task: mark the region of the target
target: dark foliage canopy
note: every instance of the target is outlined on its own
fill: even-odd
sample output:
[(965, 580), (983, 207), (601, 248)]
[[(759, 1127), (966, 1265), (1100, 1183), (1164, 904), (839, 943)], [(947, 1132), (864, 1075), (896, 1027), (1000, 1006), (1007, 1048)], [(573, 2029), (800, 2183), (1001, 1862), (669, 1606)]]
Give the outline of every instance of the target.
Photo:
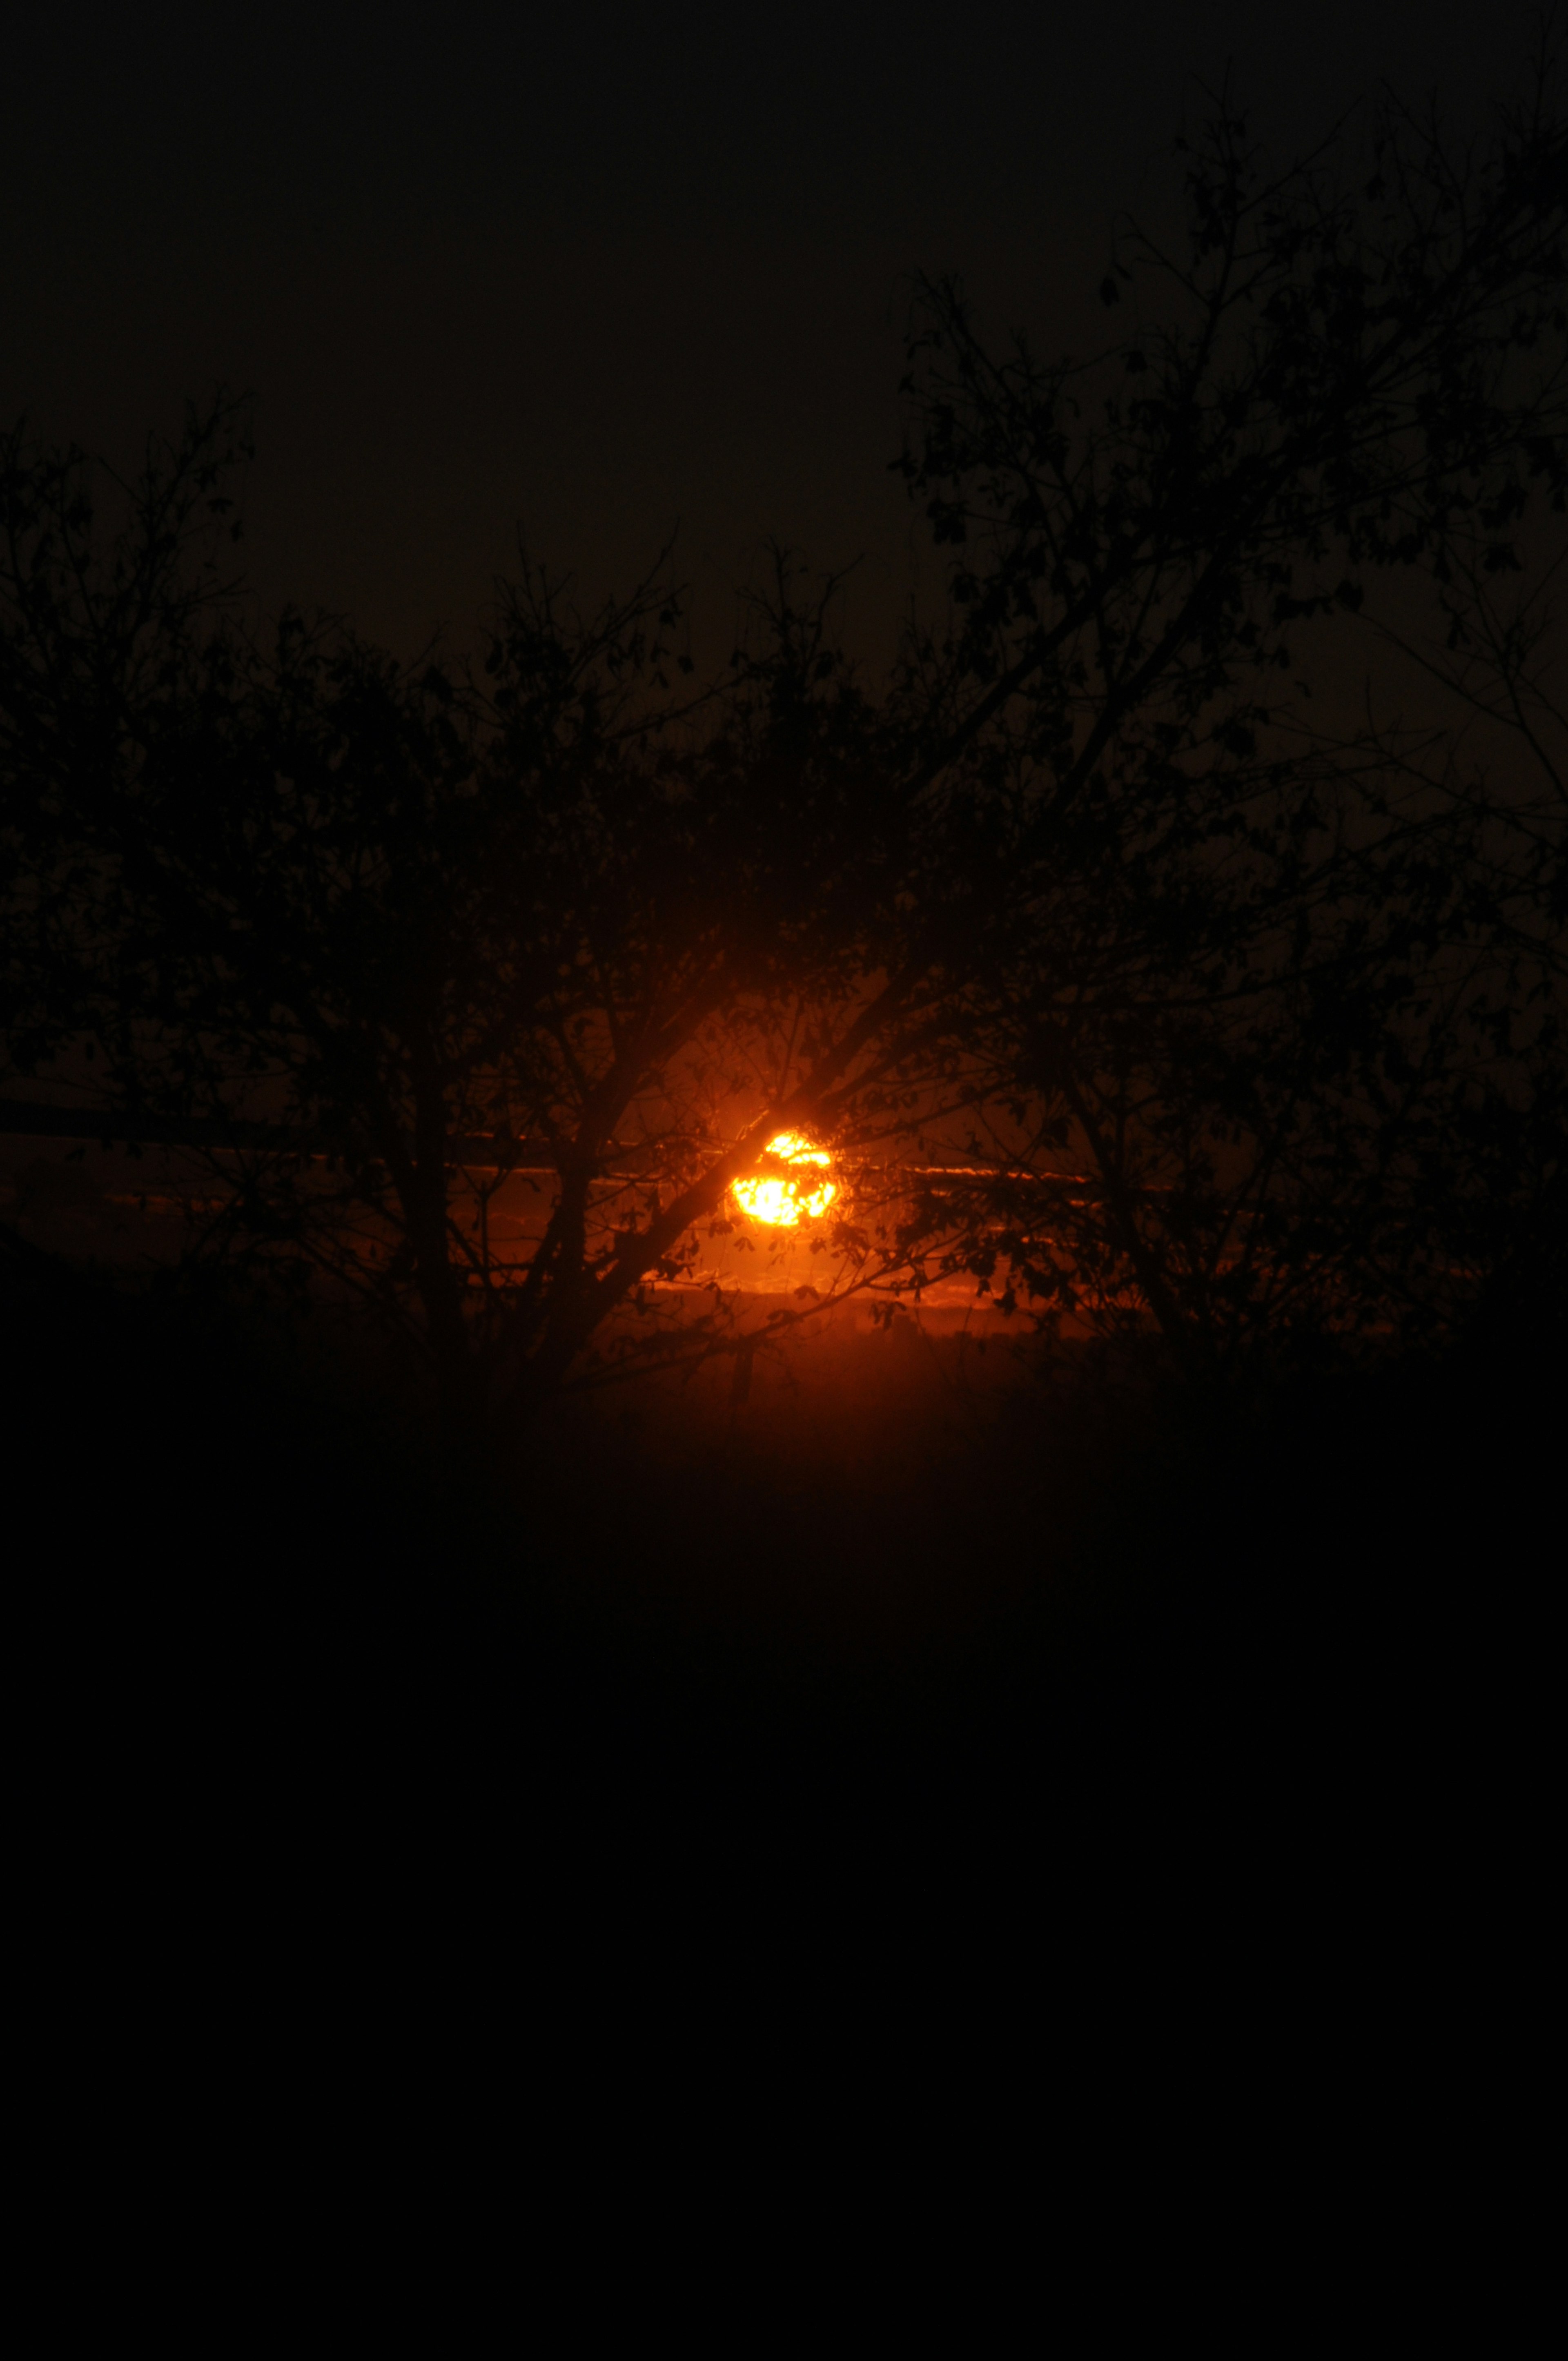
[[(0, 453), (0, 759), (6, 1072), (97, 1107), (116, 1137), (200, 1136), (222, 1184), (192, 1250), (350, 1290), (417, 1342), (437, 1373), (453, 1433), (477, 1433), (572, 1382), (757, 1343), (846, 1290), (905, 1292), (957, 1272), (1047, 1323), (1157, 1329), (1195, 1378), (1283, 1335), (1449, 1322), (1541, 1252), (1563, 1198), (1563, 744), (1548, 597), (1568, 480), (1568, 144), (1546, 74), (1476, 156), (1396, 110), (1273, 176), (1225, 107), (1186, 158), (1187, 239), (1174, 251), (1127, 227), (1102, 292), (1130, 327), (1088, 363), (989, 344), (954, 283), (924, 285), (911, 337), (905, 477), (952, 570), (945, 611), (913, 625), (886, 683), (858, 680), (832, 642), (832, 597), (780, 559), (740, 647), (716, 678), (693, 676), (666, 570), (590, 615), (536, 566), (499, 591), (480, 659), (400, 664), (341, 626), (292, 612), (257, 627), (224, 570), (244, 409), (220, 400), (150, 455), (110, 532), (86, 461), (11, 436)], [(730, 1191), (785, 1128), (832, 1142), (844, 1175), (817, 1289), (784, 1311), (689, 1288)], [(1431, 695), (1415, 724), (1397, 701), (1418, 675)]]

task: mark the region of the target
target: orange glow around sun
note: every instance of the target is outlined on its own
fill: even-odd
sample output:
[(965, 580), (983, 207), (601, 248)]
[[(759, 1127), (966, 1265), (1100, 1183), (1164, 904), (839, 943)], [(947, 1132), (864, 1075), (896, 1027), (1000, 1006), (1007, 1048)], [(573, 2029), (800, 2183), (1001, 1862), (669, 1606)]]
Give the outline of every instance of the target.
[(767, 1154), (798, 1170), (797, 1175), (762, 1175), (735, 1181), (732, 1186), (734, 1197), (744, 1211), (756, 1221), (776, 1226), (795, 1226), (804, 1219), (819, 1218), (838, 1195), (838, 1185), (825, 1176), (832, 1161), (828, 1154), (798, 1133), (786, 1131), (775, 1136), (768, 1144)]

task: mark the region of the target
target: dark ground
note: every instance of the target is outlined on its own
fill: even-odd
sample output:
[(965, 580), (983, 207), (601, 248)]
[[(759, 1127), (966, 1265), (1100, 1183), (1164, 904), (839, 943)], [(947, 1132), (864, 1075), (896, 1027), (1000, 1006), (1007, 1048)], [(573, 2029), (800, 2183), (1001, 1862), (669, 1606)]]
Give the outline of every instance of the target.
[(5, 1425), (10, 1654), (26, 1825), (63, 1801), (81, 1846), (201, 1880), (216, 1859), (345, 1890), (368, 1869), (423, 1862), (497, 1900), (532, 1894), (561, 1872), (658, 1885), (692, 1872), (710, 1890), (788, 1872), (869, 1892), (883, 1875), (965, 1878), (1021, 1905), (1069, 1857), (1117, 1863), (1153, 1848), (1174, 1873), (1353, 1875), (1385, 1895), (1417, 1866), (1508, 1858), (1549, 1778), (1550, 1642), (1561, 1567), (1562, 1394), (1516, 1336), (1460, 1361), (1301, 1380), (1248, 1411), (1182, 1411), (1149, 1383), (1096, 1376), (1086, 1356), (1046, 1383), (1001, 1348), (842, 1326), (730, 1407), (728, 1375), (580, 1402), (554, 1418), (488, 1499), (447, 1499), (380, 1388), (345, 1380), (213, 1312), (17, 1276), (7, 1287)]

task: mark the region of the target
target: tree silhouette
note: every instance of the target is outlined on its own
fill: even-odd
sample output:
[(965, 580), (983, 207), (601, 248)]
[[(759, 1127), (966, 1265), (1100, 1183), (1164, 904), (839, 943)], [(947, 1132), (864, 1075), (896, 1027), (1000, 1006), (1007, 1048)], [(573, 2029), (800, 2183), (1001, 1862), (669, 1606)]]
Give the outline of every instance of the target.
[[(482, 667), (400, 666), (345, 631), (286, 615), (265, 645), (170, 579), (159, 615), (168, 645), (150, 688), (137, 671), (84, 685), (60, 656), (90, 641), (104, 595), (89, 564), (76, 602), (27, 596), (53, 544), (47, 488), (68, 480), (49, 458), (26, 463), (47, 489), (15, 576), (9, 659), (18, 683), (63, 681), (64, 756), (24, 695), (14, 697), (13, 764), (49, 783), (29, 847), (33, 874), (71, 876), (69, 939), (36, 929), (30, 986), (54, 1029), (14, 1027), (13, 1068), (35, 1072), (62, 1041), (95, 1063), (105, 1131), (205, 1142), (220, 1190), (196, 1250), (293, 1275), (325, 1273), (414, 1335), (434, 1366), (454, 1443), (540, 1400), (597, 1349), (598, 1370), (709, 1350), (734, 1306), (699, 1316), (644, 1286), (690, 1271), (699, 1224), (780, 1131), (874, 1092), (932, 1029), (919, 993), (872, 983), (881, 915), (905, 873), (911, 824), (873, 752), (876, 719), (825, 639), (823, 598), (802, 606), (783, 564), (756, 642), (704, 696), (682, 688), (668, 643), (678, 605), (659, 581), (585, 620), (535, 571), (503, 594)], [(165, 458), (164, 507), (187, 516), (212, 445), (200, 435)], [(496, 1202), (521, 1166), (546, 1199), (537, 1225), (503, 1237)], [(74, 755), (99, 694), (115, 761), (93, 768)], [(147, 527), (138, 508), (109, 563), (135, 569)], [(17, 906), (33, 888), (19, 851)]]
[[(1498, 969), (1504, 937), (1544, 975), (1561, 894), (1561, 835), (1490, 794), (1460, 793), (1398, 731), (1335, 724), (1304, 701), (1391, 587), (1460, 597), (1475, 631), (1536, 509), (1561, 513), (1564, 479), (1564, 131), (1541, 94), (1477, 159), (1453, 165), (1434, 130), (1388, 115), (1355, 178), (1345, 144), (1269, 180), (1226, 108), (1189, 159), (1187, 250), (1125, 234), (1105, 290), (1137, 324), (1088, 367), (988, 352), (955, 286), (927, 285), (912, 342), (906, 479), (954, 564), (945, 619), (910, 631), (889, 682), (872, 691), (832, 644), (829, 591), (807, 594), (782, 559), (749, 640), (713, 681), (681, 670), (678, 595), (661, 575), (587, 617), (535, 568), (501, 594), (482, 662), (400, 664), (345, 630), (289, 613), (267, 637), (244, 629), (209, 561), (237, 413), (220, 403), (150, 461), (119, 538), (102, 543), (80, 461), (6, 445), (0, 698), (6, 792), (7, 1054), (14, 1073), (93, 1057), (107, 1126), (204, 1137), (225, 1184), (199, 1251), (330, 1278), (416, 1339), (436, 1371), (454, 1447), (573, 1384), (720, 1348), (748, 1356), (793, 1314), (681, 1294), (731, 1187), (787, 1128), (831, 1138), (846, 1159), (830, 1231), (839, 1287), (904, 1291), (959, 1270), (1013, 1303), (1158, 1330), (1195, 1378), (1282, 1326), (1380, 1321), (1440, 1291), (1462, 1248), (1428, 1215), (1479, 1046), (1516, 1014), (1522, 967)], [(1548, 1082), (1524, 1109), (1553, 1170)], [(1557, 1049), (1548, 1009), (1527, 1045), (1543, 1074)], [(1494, 681), (1524, 680), (1500, 622)], [(501, 1219), (522, 1185), (539, 1191), (536, 1220)], [(1475, 1149), (1504, 1136), (1486, 1100)]]
[[(1155, 1321), (1193, 1372), (1292, 1320), (1387, 1323), (1421, 1305), (1454, 1254), (1434, 1215), (1456, 1190), (1454, 1115), (1520, 989), (1497, 958), (1523, 890), (1538, 976), (1553, 925), (1539, 884), (1561, 855), (1561, 806), (1515, 805), (1499, 865), (1500, 774), (1457, 796), (1397, 730), (1329, 720), (1332, 688), (1368, 667), (1354, 639), (1435, 598), (1482, 628), (1480, 589), (1515, 566), (1521, 535), (1560, 533), (1564, 486), (1564, 225), (1568, 147), (1547, 67), (1484, 155), (1452, 159), (1436, 128), (1386, 107), (1360, 156), (1346, 136), (1282, 177), (1266, 174), (1235, 113), (1223, 107), (1189, 157), (1186, 247), (1175, 252), (1128, 228), (1102, 293), (1137, 305), (1136, 324), (1089, 367), (988, 350), (953, 283), (927, 285), (912, 351), (907, 478), (954, 559), (955, 624), (920, 652), (953, 721), (942, 752), (990, 822), (983, 859), (1016, 921), (975, 1022), (996, 1080), (968, 1153), (1002, 1172), (1087, 1176), (1042, 1202), (1014, 1184), (927, 1198), (912, 1218), (933, 1268), (972, 1268), (1113, 1325)], [(1552, 1023), (1536, 1024), (1537, 1060), (1557, 1054)], [(1427, 729), (1424, 757), (1453, 740)]]
[(107, 473), (79, 450), (35, 446), (20, 423), (0, 441), (0, 902), (5, 920), (0, 1008), (0, 1073), (25, 1076), (86, 1032), (117, 1038), (120, 1087), (132, 1086), (137, 1065), (122, 1028), (142, 1014), (141, 997), (122, 969), (129, 895), (141, 862), (157, 857), (155, 829), (143, 826), (138, 803), (143, 774), (176, 716), (214, 684), (214, 637), (238, 588), (227, 565), (240, 533), (232, 478), (249, 448), (244, 403), (224, 396), (192, 409), (172, 443), (149, 438), (140, 473), (130, 482), (109, 477), (120, 513), (117, 527), (105, 528), (95, 482)]

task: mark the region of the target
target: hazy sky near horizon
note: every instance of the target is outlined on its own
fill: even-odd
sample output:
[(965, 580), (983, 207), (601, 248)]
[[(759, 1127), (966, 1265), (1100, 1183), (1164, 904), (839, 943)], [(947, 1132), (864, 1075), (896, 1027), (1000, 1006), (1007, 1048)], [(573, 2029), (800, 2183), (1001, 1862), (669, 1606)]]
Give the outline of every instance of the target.
[(532, 551), (598, 593), (627, 581), (676, 530), (679, 567), (697, 584), (699, 642), (728, 633), (727, 592), (773, 533), (823, 566), (862, 560), (850, 592), (850, 631), (870, 648), (904, 600), (919, 542), (894, 478), (901, 348), (914, 272), (957, 269), (992, 323), (1026, 322), (1045, 347), (1082, 346), (1102, 319), (1093, 300), (1118, 212), (1162, 203), (1173, 134), (1228, 71), (1261, 136), (1282, 153), (1303, 147), (1381, 80), (1418, 104), (1435, 93), (1465, 126), (1520, 74), (1540, 7), (1453, 0), (1110, 0), (1097, 7), (981, 0), (966, 5), (616, 7), (283, 1), (262, 15), (188, 5), (58, 4), (13, 21), (11, 124), (0, 163), (0, 416), (126, 457), (217, 380), (253, 391), (258, 455), (246, 489), (250, 565), (262, 597), (329, 606), (406, 651), (438, 625), (469, 623), (524, 529)]

